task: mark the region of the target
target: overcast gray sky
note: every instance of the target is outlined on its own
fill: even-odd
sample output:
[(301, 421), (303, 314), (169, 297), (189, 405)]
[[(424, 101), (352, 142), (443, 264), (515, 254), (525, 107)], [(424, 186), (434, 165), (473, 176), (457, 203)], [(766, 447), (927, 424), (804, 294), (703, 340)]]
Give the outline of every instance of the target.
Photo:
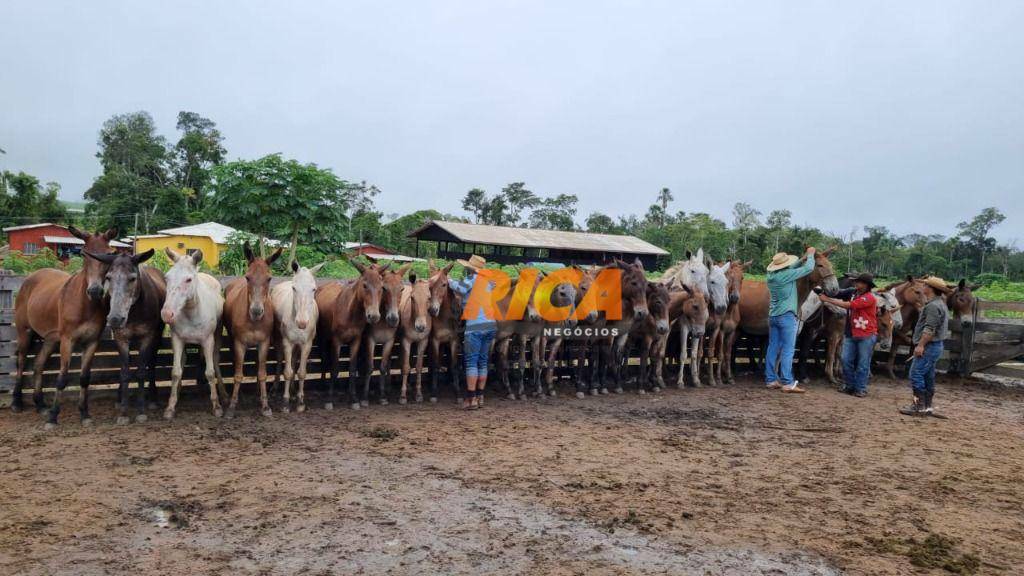
[(377, 205), (387, 213), (432, 208), (461, 214), (460, 197), (472, 186), (494, 192), (510, 181), (523, 181), (538, 194), (574, 193), (580, 197), (579, 223), (591, 212), (643, 213), (663, 185), (674, 190), (676, 210), (705, 211), (731, 222), (731, 205), (744, 200), (766, 213), (775, 207), (792, 209), (795, 221), (846, 234), (851, 227), (880, 223), (900, 232), (951, 233), (956, 223), (993, 204), (1009, 216), (996, 236), (1015, 240), (1024, 210), (1024, 2), (867, 2), (587, 1), (143, 2), (5, 0), (0, 15), (0, 146), (0, 167), (26, 171), (62, 184), (65, 198), (78, 199), (97, 174), (96, 139), (101, 122), (116, 113), (147, 109), (170, 139), (178, 110), (194, 110), (218, 122), (231, 158), (251, 158), (274, 152), (329, 167), (347, 180), (365, 179), (383, 189)]

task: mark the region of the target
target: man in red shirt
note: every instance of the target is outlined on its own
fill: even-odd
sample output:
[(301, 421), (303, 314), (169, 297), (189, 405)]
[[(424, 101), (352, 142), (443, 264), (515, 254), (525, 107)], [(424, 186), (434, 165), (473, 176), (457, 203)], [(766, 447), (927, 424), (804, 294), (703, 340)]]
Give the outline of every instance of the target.
[(821, 301), (847, 310), (842, 358), (845, 386), (841, 391), (861, 398), (867, 396), (867, 387), (870, 376), (871, 362), (878, 331), (877, 320), (877, 300), (871, 291), (875, 286), (872, 274), (860, 274), (855, 280), (853, 288), (842, 290), (833, 297), (819, 294)]

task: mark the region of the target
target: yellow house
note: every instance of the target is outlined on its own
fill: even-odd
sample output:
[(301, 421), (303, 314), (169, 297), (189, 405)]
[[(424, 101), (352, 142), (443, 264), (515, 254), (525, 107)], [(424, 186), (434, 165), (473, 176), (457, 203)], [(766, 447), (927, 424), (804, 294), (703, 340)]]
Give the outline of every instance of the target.
[(203, 251), (203, 259), (209, 266), (214, 267), (218, 265), (221, 253), (227, 249), (228, 236), (238, 230), (215, 222), (208, 222), (203, 224), (160, 230), (158, 234), (136, 236), (135, 241), (135, 249), (136, 253), (145, 251), (151, 248), (161, 252), (164, 248), (170, 248), (180, 253), (191, 254), (197, 249)]

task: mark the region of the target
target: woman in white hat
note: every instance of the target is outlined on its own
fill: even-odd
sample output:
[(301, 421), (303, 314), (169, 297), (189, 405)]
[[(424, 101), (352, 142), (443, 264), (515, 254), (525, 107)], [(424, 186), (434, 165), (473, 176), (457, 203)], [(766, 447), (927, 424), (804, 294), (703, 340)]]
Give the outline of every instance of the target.
[[(488, 317), (482, 306), (476, 317), (466, 320), (463, 347), (463, 352), (466, 375), (467, 393), (463, 403), (464, 408), (474, 410), (482, 407), (488, 371), (489, 352), (496, 333), (496, 322), (493, 317)], [(486, 267), (486, 261), (483, 257), (473, 254), (468, 260), (456, 259), (464, 269), (464, 276), (462, 280), (449, 279), (451, 289), (461, 296), (464, 305), (478, 278), (478, 271)], [(489, 293), (493, 288), (493, 282), (488, 282), (486, 288)]]
[(807, 247), (803, 264), (797, 256), (779, 252), (773, 257), (772, 261), (767, 267), (767, 284), (770, 294), (769, 317), (769, 341), (765, 363), (766, 387), (770, 389), (780, 389), (784, 392), (795, 393), (805, 392), (793, 378), (792, 368), (798, 325), (798, 301), (796, 281), (813, 272), (815, 248)]

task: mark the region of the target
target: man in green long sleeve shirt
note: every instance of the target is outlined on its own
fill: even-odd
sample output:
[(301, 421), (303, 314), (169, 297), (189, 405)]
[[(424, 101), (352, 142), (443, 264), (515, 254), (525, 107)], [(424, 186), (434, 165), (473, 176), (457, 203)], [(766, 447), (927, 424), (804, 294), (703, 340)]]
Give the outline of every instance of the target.
[(782, 253), (776, 254), (767, 269), (767, 285), (770, 294), (769, 313), (769, 341), (765, 363), (766, 386), (770, 389), (781, 389), (785, 392), (802, 393), (806, 391), (798, 386), (792, 375), (792, 366), (797, 334), (799, 307), (796, 282), (813, 271), (815, 263), (813, 247), (808, 247), (802, 264), (797, 256)]

